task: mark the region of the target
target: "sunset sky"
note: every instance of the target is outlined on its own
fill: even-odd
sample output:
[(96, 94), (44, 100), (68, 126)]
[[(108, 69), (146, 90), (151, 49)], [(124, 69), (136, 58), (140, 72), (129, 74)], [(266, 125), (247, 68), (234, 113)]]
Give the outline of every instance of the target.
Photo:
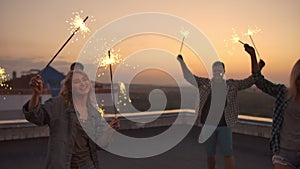
[[(16, 69), (18, 76), (24, 71), (31, 69), (42, 69), (70, 35), (69, 25), (65, 21), (71, 18), (73, 12), (82, 10), (84, 15), (94, 16), (95, 22), (87, 22), (91, 31), (84, 39), (80, 34), (75, 35), (78, 41), (68, 44), (53, 63), (53, 67), (64, 73), (68, 70), (70, 63), (76, 61), (79, 54), (85, 44), (94, 33), (102, 27), (119, 18), (137, 13), (150, 12), (155, 12), (169, 14), (183, 19), (193, 25), (205, 35), (215, 49), (219, 57), (226, 65), (227, 78), (234, 78), (239, 79), (250, 75), (250, 59), (241, 44), (227, 43), (233, 34), (232, 27), (238, 33), (247, 32), (247, 28), (260, 28), (261, 32), (253, 35), (253, 39), (262, 59), (267, 63), (263, 74), (274, 82), (288, 84), (288, 79), (292, 66), (300, 57), (300, 51), (298, 45), (300, 34), (300, 0), (294, 0), (237, 0), (159, 0), (144, 1), (130, 0), (71, 0), (53, 0), (49, 1), (43, 0), (28, 0), (24, 1), (16, 0), (1, 0), (0, 5), (1, 20), (0, 49), (0, 67), (4, 67), (9, 74)], [(174, 55), (174, 64), (167, 65), (177, 71), (179, 66), (176, 62), (176, 57), (181, 41), (146, 35), (142, 37), (134, 37), (119, 45), (123, 57), (136, 50), (151, 48), (157, 48), (168, 51)], [(189, 51), (185, 48), (182, 53), (188, 65), (194, 73), (200, 76), (208, 76), (202, 64), (195, 56), (191, 56)], [(240, 39), (245, 42), (250, 43), (250, 39), (245, 36)]]

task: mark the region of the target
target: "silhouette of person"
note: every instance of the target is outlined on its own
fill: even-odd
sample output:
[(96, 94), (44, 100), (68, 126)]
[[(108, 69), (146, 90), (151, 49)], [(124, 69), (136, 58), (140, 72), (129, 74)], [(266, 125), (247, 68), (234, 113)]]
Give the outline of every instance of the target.
[(221, 152), (224, 158), (225, 166), (226, 169), (235, 169), (235, 162), (233, 154), (232, 141), (232, 127), (236, 124), (238, 117), (239, 109), (238, 111), (237, 91), (245, 89), (251, 87), (255, 82), (253, 77), (251, 76), (242, 80), (237, 80), (231, 79), (225, 80), (223, 77), (225, 73), (225, 66), (223, 62), (217, 61), (213, 63), (212, 67), (213, 75), (212, 79), (201, 77), (196, 76), (192, 74), (186, 65), (181, 55), (178, 55), (177, 59), (181, 66), (183, 73), (185, 79), (190, 83), (199, 89), (200, 98), (198, 115), (201, 119), (200, 123), (204, 124), (208, 115), (209, 110), (213, 108), (211, 105), (212, 97), (212, 88), (219, 92), (226, 91), (226, 97), (223, 112), (211, 112), (214, 114), (218, 113), (222, 113), (221, 119), (212, 135), (204, 142), (207, 158), (207, 165), (209, 169), (214, 169), (215, 167), (216, 161), (215, 157), (217, 144), (221, 145), (220, 146)]
[(75, 70), (73, 69), (78, 70), (82, 70), (83, 72), (84, 68), (84, 67), (82, 63), (78, 62), (73, 62), (70, 66), (70, 70)]
[(295, 169), (300, 168), (300, 112), (300, 59), (298, 59), (294, 65), (290, 74), (289, 88), (282, 84), (276, 84), (266, 79), (261, 73), (259, 67), (265, 63), (262, 59), (258, 64), (257, 62), (254, 48), (246, 44), (245, 48), (251, 57), (251, 64), (253, 76), (257, 79), (256, 86), (264, 92), (276, 98), (275, 104), (275, 108), (273, 113), (272, 132), (271, 131), (270, 146), (271, 150), (273, 153), (272, 159), (275, 169)]

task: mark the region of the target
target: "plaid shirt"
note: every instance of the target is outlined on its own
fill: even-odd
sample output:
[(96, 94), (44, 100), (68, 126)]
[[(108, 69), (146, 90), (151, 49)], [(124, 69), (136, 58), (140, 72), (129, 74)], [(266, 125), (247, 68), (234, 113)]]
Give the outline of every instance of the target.
[(276, 98), (275, 105), (275, 107), (272, 119), (273, 119), (272, 128), (271, 132), (270, 147), (273, 153), (275, 153), (279, 152), (280, 134), (281, 124), (282, 126), (283, 120), (283, 116), (288, 104), (291, 100), (287, 98), (287, 89), (284, 85), (280, 84), (274, 84), (271, 82), (265, 79), (263, 75), (262, 76), (260, 72), (258, 73), (254, 73), (253, 75), (255, 79), (256, 81), (257, 79), (256, 86), (264, 92)]
[[(225, 120), (228, 127), (233, 127), (236, 123), (238, 119), (238, 115), (239, 111), (237, 96), (237, 91), (245, 89), (251, 87), (254, 83), (255, 82), (253, 76), (249, 76), (248, 78), (241, 80), (234, 80), (232, 79), (226, 80), (226, 94), (227, 92), (226, 101), (226, 105), (224, 110), (225, 116)], [(205, 103), (208, 97), (211, 92), (211, 80), (207, 78), (204, 78), (193, 75), (182, 60), (179, 60), (184, 76), (185, 79), (191, 84), (197, 87), (198, 87), (200, 96), (199, 107), (198, 111), (199, 117), (201, 117), (201, 113)]]

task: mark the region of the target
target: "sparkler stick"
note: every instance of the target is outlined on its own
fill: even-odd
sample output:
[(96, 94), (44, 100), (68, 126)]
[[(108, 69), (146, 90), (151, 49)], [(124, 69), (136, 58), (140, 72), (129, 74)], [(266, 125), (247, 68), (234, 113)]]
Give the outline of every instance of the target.
[(180, 54), (182, 50), (184, 41), (187, 36), (189, 35), (189, 31), (185, 30), (183, 30), (180, 32), (183, 36), (183, 40), (182, 38), (179, 54)]
[[(57, 56), (62, 50), (66, 45), (72, 38), (77, 32), (81, 27), (79, 26), (81, 25), (77, 26), (73, 33), (71, 35), (61, 47), (57, 52), (48, 63), (44, 69), (42, 71), (46, 69), (54, 60)], [(88, 16), (86, 16), (86, 18), (81, 22), (84, 23), (85, 23), (88, 18)]]
[(260, 60), (260, 55), (256, 46), (252, 37), (253, 34), (256, 33), (260, 32), (262, 30), (260, 29), (256, 27), (256, 28), (252, 30), (250, 29), (248, 29), (247, 34), (249, 37), (256, 52), (259, 60)]
[(251, 35), (249, 33), (249, 37), (254, 47), (256, 52), (257, 52), (258, 58), (260, 61), (260, 55), (253, 40)]
[(181, 53), (184, 41), (185, 37), (183, 37), (181, 44), (179, 53)]
[(244, 45), (246, 44), (240, 40), (237, 41)]
[[(114, 87), (113, 79), (112, 70), (112, 63), (110, 63), (109, 66), (110, 72), (110, 76), (112, 88), (112, 95), (114, 110), (115, 118), (117, 118), (116, 109), (114, 102), (115, 102)], [(108, 54), (109, 60), (111, 58), (111, 54), (110, 50), (108, 50)]]

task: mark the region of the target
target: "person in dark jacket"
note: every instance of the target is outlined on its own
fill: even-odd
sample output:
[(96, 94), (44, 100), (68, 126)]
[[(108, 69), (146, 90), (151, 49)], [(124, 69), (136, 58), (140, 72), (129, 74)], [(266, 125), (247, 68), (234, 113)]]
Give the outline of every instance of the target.
[(108, 125), (98, 111), (90, 80), (84, 72), (80, 70), (73, 70), (68, 73), (65, 79), (63, 88), (58, 96), (49, 99), (43, 104), (40, 103), (40, 97), (43, 88), (43, 84), (40, 76), (38, 75), (32, 78), (29, 83), (33, 91), (31, 99), (23, 106), (23, 111), (27, 120), (37, 125), (48, 125), (50, 133), (48, 144), (48, 150), (45, 169), (71, 169), (75, 168), (98, 169), (100, 168), (99, 161), (96, 150), (97, 150), (98, 146), (103, 147), (108, 145), (114, 131), (119, 128), (119, 123), (117, 119), (113, 119)]

